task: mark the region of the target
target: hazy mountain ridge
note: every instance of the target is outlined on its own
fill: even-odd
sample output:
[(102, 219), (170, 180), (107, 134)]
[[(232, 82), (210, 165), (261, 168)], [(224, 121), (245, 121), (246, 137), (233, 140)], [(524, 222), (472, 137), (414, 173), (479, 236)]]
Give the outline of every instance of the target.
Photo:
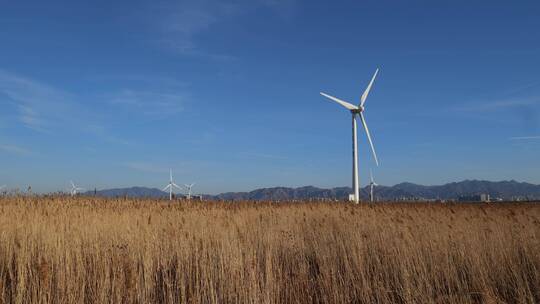
[[(513, 181), (502, 181), (496, 182), (476, 180), (466, 180), (459, 182), (454, 182), (442, 185), (427, 186), (404, 182), (393, 186), (377, 186), (374, 190), (375, 195), (378, 199), (389, 200), (404, 198), (445, 199), (456, 199), (460, 197), (485, 193), (495, 198), (510, 199), (514, 197), (528, 197), (534, 199), (540, 199), (540, 185)], [(350, 187), (338, 187), (329, 189), (319, 188), (312, 186), (306, 186), (297, 188), (282, 187), (262, 188), (247, 192), (229, 192), (216, 195), (203, 195), (206, 199), (229, 200), (295, 200), (318, 199), (346, 199), (352, 191)], [(111, 189), (96, 191), (96, 195), (108, 197), (136, 197), (159, 198), (167, 198), (169, 194), (156, 188), (136, 187), (127, 188)], [(367, 186), (361, 189), (361, 198), (368, 199), (369, 187)], [(85, 195), (93, 195), (95, 191), (87, 191)]]
[(471, 195), (484, 193), (494, 197), (499, 197), (505, 199), (509, 199), (518, 196), (527, 196), (535, 198), (540, 198), (540, 185), (536, 185), (522, 182), (517, 182), (513, 180), (509, 181), (502, 181), (496, 182), (476, 180), (466, 180), (461, 182), (454, 182), (442, 185), (432, 186), (424, 186), (407, 183), (396, 184), (393, 188), (400, 189), (415, 196), (433, 199), (439, 198), (444, 199), (450, 199), (457, 198), (461, 196)]
[[(503, 181), (497, 182), (473, 180), (466, 180), (461, 182), (455, 182), (442, 185), (427, 186), (410, 183), (402, 183), (391, 186), (378, 186), (374, 188), (374, 193), (377, 198), (387, 200), (392, 200), (400, 198), (448, 199), (456, 199), (462, 196), (467, 196), (479, 194), (488, 194), (492, 197), (499, 197), (505, 199), (510, 199), (513, 197), (527, 197), (540, 199), (540, 185), (510, 181)], [(346, 199), (353, 189), (349, 187), (343, 187), (328, 189), (323, 189), (310, 186), (297, 188), (288, 188), (280, 187), (259, 189), (249, 192), (238, 192), (224, 193), (215, 196), (212, 198), (228, 200), (274, 200), (327, 198)], [(367, 186), (361, 189), (361, 197), (364, 199), (368, 198), (369, 187)]]
[[(138, 187), (130, 187), (128, 188), (119, 188), (100, 190), (96, 190), (95, 193), (97, 196), (110, 197), (120, 197), (143, 198), (164, 198), (169, 196), (169, 194), (161, 190), (156, 188)], [(94, 195), (94, 190), (88, 191), (83, 194), (87, 195)]]
[(283, 187), (265, 188), (258, 189), (248, 192), (232, 192), (224, 193), (213, 196), (214, 199), (233, 200), (287, 200), (298, 199), (321, 198), (343, 198), (347, 197), (351, 190), (347, 187), (339, 187), (330, 189), (326, 189), (309, 186), (294, 188)]

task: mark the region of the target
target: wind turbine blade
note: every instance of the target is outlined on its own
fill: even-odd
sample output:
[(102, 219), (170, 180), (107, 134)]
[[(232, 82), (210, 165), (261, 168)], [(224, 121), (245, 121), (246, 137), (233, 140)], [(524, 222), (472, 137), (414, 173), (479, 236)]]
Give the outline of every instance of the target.
[(363, 113), (360, 113), (360, 117), (364, 128), (366, 132), (367, 137), (372, 151), (373, 156), (377, 166), (379, 165), (378, 160), (374, 147), (369, 130), (365, 119)]
[(162, 191), (166, 191), (171, 185), (170, 184), (168, 185), (164, 188), (163, 187)]
[(73, 181), (70, 181), (70, 182), (72, 186), (72, 188), (76, 188), (76, 187)]
[(182, 188), (176, 184), (174, 183), (172, 183), (173, 186), (181, 190), (182, 190)]
[(337, 98), (326, 94), (322, 92), (320, 92), (321, 95), (330, 99), (340, 104), (346, 108), (350, 110), (355, 110), (359, 108), (354, 105), (345, 101), (341, 100)]
[(366, 100), (368, 96), (374, 81), (378, 73), (379, 69), (377, 69), (374, 74), (368, 86), (361, 97), (361, 100), (360, 107), (363, 107)]
[(170, 169), (170, 181), (174, 180), (173, 179), (172, 174), (172, 169)]

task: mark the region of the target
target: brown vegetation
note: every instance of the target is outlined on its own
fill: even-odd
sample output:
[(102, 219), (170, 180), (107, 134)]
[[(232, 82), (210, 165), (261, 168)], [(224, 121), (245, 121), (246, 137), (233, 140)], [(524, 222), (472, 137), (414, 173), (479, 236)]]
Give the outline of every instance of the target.
[(387, 204), (353, 206), (346, 204), (196, 203), (141, 200), (109, 200), (93, 198), (0, 198), (0, 303), (340, 303), (540, 303), (540, 205), (530, 204), (475, 205)]

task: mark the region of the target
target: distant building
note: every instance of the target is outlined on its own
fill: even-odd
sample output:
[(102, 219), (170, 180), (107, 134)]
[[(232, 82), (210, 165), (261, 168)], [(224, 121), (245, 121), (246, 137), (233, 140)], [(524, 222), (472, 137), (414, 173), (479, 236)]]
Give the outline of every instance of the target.
[(477, 194), (473, 195), (460, 196), (457, 201), (464, 202), (490, 202), (490, 195), (488, 194)]

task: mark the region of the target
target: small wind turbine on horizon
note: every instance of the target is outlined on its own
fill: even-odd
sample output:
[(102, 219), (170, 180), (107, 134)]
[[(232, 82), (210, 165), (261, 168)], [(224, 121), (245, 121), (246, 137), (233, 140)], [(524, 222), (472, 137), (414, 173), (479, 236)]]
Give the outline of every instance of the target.
[(170, 169), (170, 179), (169, 184), (162, 190), (165, 191), (168, 189), (169, 189), (169, 199), (172, 200), (172, 195), (173, 187), (175, 187), (179, 189), (180, 190), (182, 190), (182, 188), (176, 184), (174, 183), (172, 173), (172, 169)]
[(70, 192), (71, 196), (74, 196), (80, 192), (78, 191), (81, 191), (85, 189), (83, 188), (77, 187), (73, 181), (70, 181), (71, 187)]
[(190, 200), (191, 198), (191, 193), (192, 187), (196, 184), (194, 183), (190, 184), (184, 184), (184, 185), (187, 190), (187, 199)]
[(352, 186), (354, 193), (354, 202), (358, 204), (359, 202), (359, 188), (358, 165), (358, 156), (357, 133), (357, 122), (356, 117), (359, 116), (367, 136), (376, 165), (378, 166), (378, 160), (370, 134), (363, 112), (365, 111), (364, 105), (368, 96), (374, 81), (378, 73), (379, 69), (377, 69), (374, 74), (370, 82), (361, 97), (359, 105), (357, 106), (350, 103), (324, 93), (320, 92), (321, 95), (328, 98), (341, 105), (350, 111), (352, 115), (353, 158)]
[(372, 175), (372, 171), (370, 168), (370, 201), (373, 202), (374, 200), (374, 186), (379, 186), (378, 184), (374, 182), (373, 173)]

